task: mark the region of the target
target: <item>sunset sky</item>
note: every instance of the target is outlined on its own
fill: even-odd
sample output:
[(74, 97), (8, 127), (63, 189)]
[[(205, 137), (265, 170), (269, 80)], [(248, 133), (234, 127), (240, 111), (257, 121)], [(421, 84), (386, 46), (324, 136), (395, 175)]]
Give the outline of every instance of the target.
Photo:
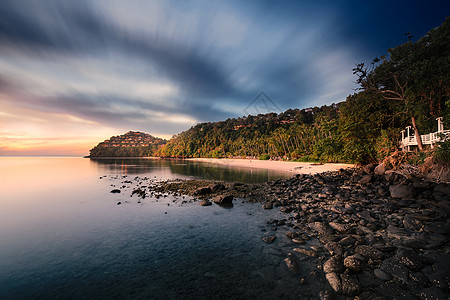
[(386, 53), (387, 49), (406, 42), (405, 32), (411, 32), (416, 39), (442, 23), (450, 11), (449, 1), (183, 1), (146, 1), (85, 0), (69, 1), (46, 0), (38, 1), (1, 0), (0, 5), (0, 155), (87, 155), (90, 148), (113, 135), (122, 134), (130, 130), (138, 130), (160, 137), (169, 138), (199, 122), (223, 120), (244, 115), (248, 105), (261, 90), (268, 94), (281, 110), (323, 105), (343, 101), (356, 87), (352, 69), (357, 62), (367, 62)]

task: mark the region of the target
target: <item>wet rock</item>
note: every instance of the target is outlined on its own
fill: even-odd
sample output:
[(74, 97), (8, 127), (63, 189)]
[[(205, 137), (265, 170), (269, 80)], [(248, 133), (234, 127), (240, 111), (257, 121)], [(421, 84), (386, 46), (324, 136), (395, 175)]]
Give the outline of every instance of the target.
[(224, 185), (220, 183), (215, 183), (217, 184), (213, 184), (208, 187), (211, 191), (212, 193), (216, 193), (226, 189)]
[(232, 195), (220, 195), (212, 198), (212, 200), (214, 203), (221, 204), (231, 204), (234, 198), (234, 196)]
[(117, 189), (114, 189), (109, 192), (111, 193), (121, 193), (121, 190)]
[(335, 296), (334, 293), (328, 290), (324, 290), (319, 293), (319, 296), (320, 300), (335, 300)]
[(285, 234), (285, 235), (291, 239), (297, 238), (298, 236), (298, 234), (296, 232), (290, 231)]
[(341, 293), (346, 296), (353, 296), (357, 295), (360, 291), (360, 287), (359, 283), (357, 279), (349, 275), (345, 274), (340, 274), (341, 280)]
[(265, 236), (262, 238), (265, 243), (273, 243), (276, 238), (276, 236), (274, 235), (268, 235), (270, 236)]
[(343, 264), (342, 261), (342, 257), (340, 256), (333, 256), (324, 263), (323, 267), (323, 271), (326, 273), (342, 273), (344, 270), (345, 269)]
[(293, 238), (292, 241), (293, 242), (297, 244), (301, 244), (302, 245), (306, 244), (306, 241), (300, 238)]
[(291, 272), (297, 273), (298, 271), (298, 264), (294, 256), (290, 253), (289, 253), (287, 258), (284, 259), (284, 261), (286, 265)]
[(382, 280), (387, 281), (391, 279), (391, 276), (387, 273), (380, 269), (374, 269), (374, 275), (378, 278)]
[(342, 288), (341, 281), (339, 275), (335, 273), (328, 273), (325, 275), (329, 284), (336, 293), (340, 293)]
[(343, 224), (335, 222), (329, 222), (329, 226), (335, 230), (341, 233), (346, 233), (350, 232), (350, 231), (352, 227), (348, 224)]
[(318, 255), (319, 254), (315, 251), (311, 249), (299, 248), (294, 248), (293, 251), (295, 251), (295, 252), (303, 254), (310, 257), (317, 257)]
[(325, 244), (324, 247), (326, 249), (330, 252), (331, 255), (342, 255), (343, 253), (343, 249), (341, 245), (339, 243), (335, 242), (329, 242)]
[(324, 223), (320, 222), (311, 222), (313, 223), (308, 223), (308, 226), (314, 231), (318, 232), (320, 234), (325, 234), (330, 232), (330, 230)]
[(405, 283), (408, 283), (409, 273), (409, 271), (407, 267), (398, 263), (394, 257), (391, 257), (391, 258), (384, 260), (382, 264), (380, 269), (385, 272), (389, 274), (393, 277)]
[(193, 192), (194, 195), (199, 196), (207, 195), (211, 193), (211, 188), (209, 187), (201, 187), (197, 189)]
[(414, 196), (413, 188), (412, 186), (402, 185), (391, 185), (389, 188), (390, 193), (391, 197), (396, 198), (410, 198)]
[(367, 258), (374, 259), (378, 260), (383, 258), (383, 253), (376, 249), (370, 246), (364, 245), (360, 245), (355, 248), (355, 252)]
[(363, 262), (355, 256), (349, 256), (344, 259), (344, 266), (348, 269), (356, 273), (362, 272), (364, 268), (363, 266)]
[(264, 209), (272, 209), (273, 207), (273, 206), (272, 202), (271, 202), (268, 201), (264, 203), (262, 207)]
[(211, 202), (207, 200), (202, 200), (204, 201), (200, 201), (199, 204), (202, 206), (209, 206), (213, 204)]

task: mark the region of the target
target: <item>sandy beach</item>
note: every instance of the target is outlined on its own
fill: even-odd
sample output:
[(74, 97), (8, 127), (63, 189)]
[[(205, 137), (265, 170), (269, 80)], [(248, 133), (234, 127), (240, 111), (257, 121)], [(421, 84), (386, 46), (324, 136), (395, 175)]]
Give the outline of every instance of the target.
[(343, 164), (331, 163), (321, 164), (301, 162), (277, 161), (264, 160), (248, 159), (224, 159), (202, 158), (194, 158), (190, 160), (219, 164), (226, 166), (239, 167), (244, 167), (262, 169), (267, 169), (290, 172), (298, 174), (313, 174), (320, 173), (328, 171), (335, 171), (344, 168), (350, 168), (355, 166), (351, 164)]

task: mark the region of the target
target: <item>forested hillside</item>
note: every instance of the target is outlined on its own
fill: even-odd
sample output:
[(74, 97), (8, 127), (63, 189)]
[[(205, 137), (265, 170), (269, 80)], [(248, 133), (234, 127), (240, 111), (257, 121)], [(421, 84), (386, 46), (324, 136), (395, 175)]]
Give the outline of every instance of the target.
[[(410, 40), (402, 45), (389, 49), (387, 54), (367, 65), (362, 63), (354, 68), (355, 80), (362, 86), (359, 92), (349, 96), (346, 101), (328, 106), (317, 107), (306, 109), (291, 109), (279, 114), (272, 113), (263, 115), (245, 117), (212, 123), (201, 123), (173, 137), (156, 155), (168, 157), (251, 157), (285, 159), (314, 160), (334, 162), (367, 162), (380, 160), (398, 147), (402, 129), (412, 125), (416, 135), (436, 131), (436, 117), (443, 117), (445, 127), (450, 129), (450, 18), (439, 27), (432, 30), (425, 36), (414, 42)], [(444, 145), (443, 149), (449, 148)]]
[(151, 135), (140, 132), (129, 131), (123, 135), (114, 136), (109, 139), (102, 142), (90, 150), (90, 157), (135, 157), (154, 156), (156, 151), (157, 151), (167, 142), (165, 140), (151, 136)]

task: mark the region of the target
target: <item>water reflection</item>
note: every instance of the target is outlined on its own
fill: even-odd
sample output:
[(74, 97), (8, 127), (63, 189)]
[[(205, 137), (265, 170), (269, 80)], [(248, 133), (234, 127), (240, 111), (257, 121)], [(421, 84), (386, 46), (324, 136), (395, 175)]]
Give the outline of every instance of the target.
[(90, 159), (92, 163), (96, 165), (101, 172), (110, 173), (134, 175), (143, 175), (165, 179), (177, 177), (178, 178), (195, 178), (211, 180), (232, 181), (251, 183), (259, 183), (268, 181), (279, 178), (287, 178), (292, 176), (290, 173), (282, 171), (260, 169), (256, 169), (240, 167), (232, 167), (210, 163), (178, 159), (133, 159), (122, 158), (118, 159)]

